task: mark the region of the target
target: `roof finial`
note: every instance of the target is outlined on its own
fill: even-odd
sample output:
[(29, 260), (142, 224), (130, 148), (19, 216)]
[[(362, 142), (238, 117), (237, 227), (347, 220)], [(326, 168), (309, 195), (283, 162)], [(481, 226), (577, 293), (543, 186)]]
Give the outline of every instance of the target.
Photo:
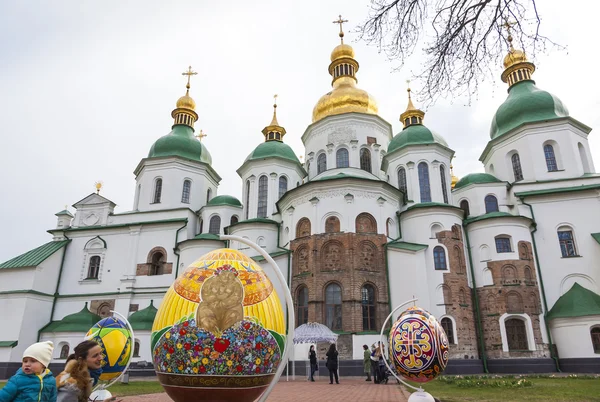
[(201, 141), (202, 139), (203, 138), (207, 136), (207, 134), (202, 131), (204, 130), (200, 129), (199, 133), (196, 135), (195, 135), (198, 140)]
[(407, 86), (408, 102), (406, 110), (401, 114), (400, 119), (404, 126), (404, 129), (410, 125), (417, 124), (422, 124), (423, 119), (425, 113), (415, 107), (412, 101), (411, 95), (410, 80), (407, 80)]
[(101, 181), (97, 181), (95, 184), (95, 186), (97, 194), (99, 194), (100, 191), (103, 186), (103, 182)]
[(273, 108), (273, 117), (271, 123), (266, 127), (262, 131), (265, 137), (265, 141), (275, 140), (277, 141), (281, 141), (286, 132), (285, 128), (281, 127), (278, 122), (276, 113), (277, 107), (277, 101), (278, 95), (274, 93), (273, 97), (274, 101)]
[(182, 73), (182, 75), (187, 76), (186, 93), (186, 95), (189, 95), (190, 84), (190, 80), (192, 75), (196, 75), (199, 73), (192, 71), (192, 66), (189, 66), (187, 71)]
[(512, 45), (513, 38), (511, 34), (511, 27), (517, 24), (516, 22), (510, 22), (507, 20), (505, 20), (505, 21), (502, 25), (506, 30), (508, 34), (507, 41), (508, 39), (510, 51), (512, 51), (514, 50), (513, 43)]
[(276, 94), (274, 94), (273, 99), (274, 97), (274, 101), (273, 108), (274, 108), (272, 121), (270, 125), (273, 126), (277, 126), (279, 125), (277, 119), (276, 113), (277, 105), (277, 99), (278, 95)]
[(344, 20), (340, 14), (338, 20), (332, 22), (335, 24), (339, 24), (340, 29), (339, 36), (341, 40), (341, 44), (343, 44), (343, 39), (344, 35), (343, 28), (343, 23), (348, 22), (348, 20)]

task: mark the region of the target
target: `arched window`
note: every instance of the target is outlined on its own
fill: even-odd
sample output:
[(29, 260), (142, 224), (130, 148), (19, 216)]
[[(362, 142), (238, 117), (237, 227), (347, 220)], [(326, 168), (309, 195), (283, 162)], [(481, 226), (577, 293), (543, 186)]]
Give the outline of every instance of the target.
[(246, 198), (245, 207), (246, 211), (245, 215), (245, 219), (248, 219), (249, 217), (249, 211), (250, 193), (250, 182), (248, 179), (246, 182)]
[(312, 235), (311, 234), (311, 223), (309, 219), (307, 218), (303, 218), (298, 221), (296, 228), (296, 238), (308, 236)]
[(349, 154), (347, 149), (343, 148), (340, 148), (336, 153), (336, 167), (339, 168), (345, 168), (349, 167)]
[(556, 171), (558, 170), (554, 149), (552, 145), (550, 144), (546, 144), (543, 148), (546, 162), (547, 168), (549, 172)]
[(577, 256), (577, 253), (575, 245), (573, 232), (570, 227), (560, 227), (557, 232), (562, 256), (563, 257), (572, 257)]
[(406, 171), (404, 167), (400, 167), (398, 171), (398, 187), (403, 193), (406, 200), (408, 196), (407, 191), (407, 184)]
[(297, 294), (296, 302), (297, 308), (296, 313), (297, 321), (296, 326), (299, 326), (308, 322), (308, 289), (306, 286), (302, 286), (298, 289)]
[(520, 160), (519, 154), (517, 153), (516, 153), (512, 155), (511, 159), (514, 177), (516, 182), (517, 181), (523, 180), (523, 175)]
[(233, 215), (230, 220), (230, 225), (234, 225), (234, 224), (238, 223), (239, 220), (237, 216), (235, 215)]
[(134, 344), (134, 348), (133, 357), (139, 357), (140, 345), (140, 341), (136, 340), (135, 340)]
[(100, 265), (101, 261), (101, 257), (99, 256), (92, 256), (89, 261), (88, 274), (86, 279), (98, 279)]
[(377, 223), (374, 217), (368, 213), (362, 213), (357, 216), (355, 223), (356, 228), (355, 229), (355, 233), (377, 233)]
[(507, 253), (512, 252), (511, 241), (509, 236), (499, 236), (495, 238), (496, 249), (497, 253)]
[(325, 232), (328, 233), (332, 233), (339, 232), (340, 230), (340, 222), (338, 218), (334, 216), (331, 216), (326, 219), (325, 226)]
[(437, 270), (447, 270), (447, 268), (446, 257), (444, 248), (440, 246), (436, 246), (433, 251), (434, 261), (434, 268)]
[(268, 189), (268, 179), (266, 175), (264, 175), (259, 178), (258, 189), (258, 199), (257, 218), (266, 218), (267, 216)]
[(190, 202), (191, 182), (190, 180), (184, 180), (183, 185), (181, 202), (184, 203), (188, 203)]
[(287, 192), (288, 186), (288, 182), (287, 177), (284, 176), (280, 176), (279, 179), (279, 198), (280, 198)]
[(505, 320), (505, 324), (508, 347), (509, 351), (524, 351), (528, 350), (528, 344), (525, 323), (523, 320), (515, 318)]
[(444, 317), (443, 319), (442, 317), (441, 323), (442, 327), (445, 332), (446, 333), (449, 344), (455, 344), (453, 326), (452, 320), (448, 317)]
[(369, 150), (363, 147), (360, 151), (360, 168), (370, 173), (371, 173), (371, 154)]
[(486, 213), (498, 212), (499, 210), (497, 198), (493, 195), (487, 195), (484, 200), (485, 204)]
[(445, 168), (443, 165), (440, 165), (440, 174), (441, 184), (443, 196), (444, 203), (448, 204), (448, 196), (446, 179)]
[(421, 202), (431, 202), (431, 196), (429, 176), (429, 171), (427, 163), (421, 162), (418, 166), (418, 171), (420, 192), (420, 196)]
[(159, 203), (161, 202), (162, 188), (162, 180), (161, 178), (157, 178), (155, 182), (155, 187), (154, 192), (153, 203)]
[(600, 353), (600, 327), (592, 327), (590, 331), (594, 353)]
[(578, 143), (578, 149), (580, 157), (582, 164), (584, 174), (585, 173), (591, 173), (591, 170), (589, 162), (587, 157), (587, 153), (584, 147), (581, 143)]
[(317, 174), (319, 174), (325, 171), (327, 168), (326, 154), (324, 153), (322, 153), (318, 156), (317, 161)]
[(464, 215), (465, 219), (469, 217), (470, 213), (470, 211), (469, 204), (467, 200), (462, 200), (460, 203), (460, 208), (464, 211)]
[(206, 200), (207, 204), (212, 198), (212, 190), (210, 187), (207, 191), (207, 195)]
[(69, 355), (69, 346), (68, 344), (64, 344), (61, 348), (59, 359), (67, 359)]
[(164, 269), (163, 269), (165, 261), (165, 258), (162, 252), (156, 252), (151, 256), (150, 268), (148, 272), (148, 275), (152, 276), (157, 275), (161, 275), (164, 273)]
[(361, 292), (362, 313), (363, 321), (363, 331), (372, 330), (376, 330), (376, 314), (375, 293), (375, 289), (371, 284), (367, 284), (362, 287)]
[(342, 300), (341, 287), (335, 283), (330, 283), (325, 290), (325, 322), (326, 326), (333, 330), (342, 330)]
[(221, 219), (220, 216), (216, 215), (212, 217), (211, 218), (209, 224), (209, 233), (212, 234), (216, 234), (216, 235), (220, 234), (221, 223)]

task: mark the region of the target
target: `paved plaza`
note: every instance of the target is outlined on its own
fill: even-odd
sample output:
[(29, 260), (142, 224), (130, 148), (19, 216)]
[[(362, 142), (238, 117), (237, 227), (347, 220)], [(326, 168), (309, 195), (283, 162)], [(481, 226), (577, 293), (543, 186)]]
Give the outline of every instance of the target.
[[(286, 382), (284, 375), (268, 399), (268, 402), (280, 402), (303, 401), (309, 402), (322, 401), (373, 402), (406, 402), (407, 398), (399, 385), (390, 383), (386, 385), (377, 385), (358, 377), (346, 378), (341, 378), (339, 385), (335, 384), (331, 385), (327, 379), (323, 377), (313, 383), (298, 379)], [(124, 397), (122, 402), (171, 402), (170, 398), (164, 393)]]

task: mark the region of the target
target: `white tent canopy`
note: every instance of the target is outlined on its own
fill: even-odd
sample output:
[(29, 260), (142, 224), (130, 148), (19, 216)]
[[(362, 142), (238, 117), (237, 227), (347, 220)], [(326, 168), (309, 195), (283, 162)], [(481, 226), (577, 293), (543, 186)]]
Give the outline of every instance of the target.
[(295, 329), (293, 342), (296, 344), (310, 343), (325, 342), (335, 343), (337, 341), (338, 335), (333, 332), (326, 326), (322, 324), (311, 322), (301, 325)]

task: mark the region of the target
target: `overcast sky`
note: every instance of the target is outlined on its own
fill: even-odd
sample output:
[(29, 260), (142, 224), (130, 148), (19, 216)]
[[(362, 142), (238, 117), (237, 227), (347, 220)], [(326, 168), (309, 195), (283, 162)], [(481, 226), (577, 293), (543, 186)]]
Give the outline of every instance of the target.
[[(92, 193), (96, 180), (104, 181), (102, 195), (117, 203), (116, 213), (131, 210), (135, 187), (133, 171), (155, 140), (169, 132), (173, 121), (170, 115), (177, 99), (185, 92), (185, 79), (180, 75), (190, 64), (199, 74), (193, 78), (191, 94), (196, 101), (199, 120), (195, 127), (209, 134), (203, 141), (213, 156), (213, 166), (223, 178), (218, 193), (241, 197), (241, 181), (235, 172), (251, 150), (264, 140), (260, 130), (271, 121), (273, 93), (279, 94), (278, 119), (288, 132), (284, 140), (301, 156), (304, 152), (300, 138), (311, 119), (312, 110), (319, 97), (330, 90), (331, 77), (327, 73), (330, 51), (339, 43), (337, 26), (331, 23), (340, 13), (349, 20), (348, 31), (366, 18), (369, 0), (236, 1), (52, 1), (7, 0), (0, 2), (0, 177), (2, 184), (0, 262), (52, 240), (46, 230), (56, 227), (55, 213)], [(600, 7), (596, 1), (572, 0), (566, 8), (564, 1), (546, 0), (537, 4), (543, 19), (542, 32), (569, 49), (538, 56), (534, 78), (538, 86), (558, 96), (566, 104), (572, 116), (594, 129), (589, 140), (597, 167), (600, 162), (599, 128), (600, 90), (596, 34)], [(499, 80), (503, 66), (497, 65), (495, 80), (487, 82), (468, 106), (466, 99), (440, 100), (426, 111), (425, 124), (444, 137), (456, 152), (455, 175), (484, 170), (478, 159), (487, 142), (492, 115), (506, 96), (506, 85)], [(406, 106), (406, 80), (422, 60), (417, 54), (403, 71), (393, 72), (395, 64), (348, 32), (346, 40), (354, 46), (360, 67), (358, 85), (372, 94), (379, 102), (379, 115), (391, 123), (395, 134), (402, 128), (398, 118)]]

